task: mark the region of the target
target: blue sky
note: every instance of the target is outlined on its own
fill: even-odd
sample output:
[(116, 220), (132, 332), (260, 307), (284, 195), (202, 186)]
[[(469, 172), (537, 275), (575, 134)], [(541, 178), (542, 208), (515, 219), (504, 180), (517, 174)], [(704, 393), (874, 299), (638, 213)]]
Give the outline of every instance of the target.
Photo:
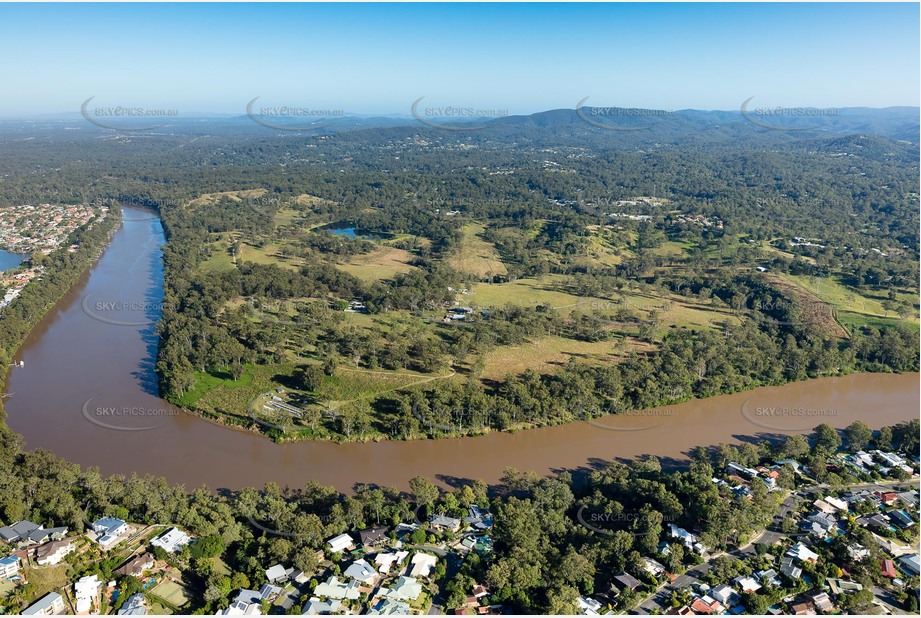
[(247, 102), (260, 95), (260, 104), (332, 109), (353, 113), (409, 113), (412, 102), (425, 95), (426, 105), (472, 106), (521, 113), (572, 107), (588, 96), (587, 104), (664, 109), (738, 109), (742, 101), (755, 95), (752, 106), (886, 106), (919, 104), (919, 6), (915, 4), (607, 4), (340, 4), (330, 5), (253, 4), (0, 5), (0, 85), (0, 117), (79, 112), (81, 102), (94, 95), (94, 104), (176, 109), (183, 114), (195, 112), (244, 113)]

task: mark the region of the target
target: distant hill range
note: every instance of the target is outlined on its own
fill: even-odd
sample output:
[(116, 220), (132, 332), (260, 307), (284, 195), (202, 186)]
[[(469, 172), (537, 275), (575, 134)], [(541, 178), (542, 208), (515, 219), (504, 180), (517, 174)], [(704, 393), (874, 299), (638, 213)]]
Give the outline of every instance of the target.
[[(298, 136), (304, 135), (362, 133), (353, 137), (364, 139), (407, 137), (416, 134), (455, 136), (469, 142), (512, 141), (524, 146), (583, 145), (636, 148), (658, 145), (688, 145), (750, 139), (766, 144), (801, 143), (817, 139), (829, 146), (828, 138), (860, 135), (883, 137), (891, 141), (919, 142), (921, 109), (915, 107), (865, 108), (760, 108), (752, 100), (747, 108), (731, 111), (678, 110), (670, 111), (604, 107), (582, 107), (578, 109), (557, 109), (533, 114), (490, 118), (471, 118), (461, 122), (426, 117), (345, 115), (322, 120), (313, 124), (309, 121), (240, 116), (186, 115), (165, 119), (157, 132), (177, 134), (209, 135)], [(80, 116), (48, 116), (34, 120), (0, 120), (0, 133), (7, 135), (42, 129), (60, 129), (114, 132), (110, 129), (94, 126)]]

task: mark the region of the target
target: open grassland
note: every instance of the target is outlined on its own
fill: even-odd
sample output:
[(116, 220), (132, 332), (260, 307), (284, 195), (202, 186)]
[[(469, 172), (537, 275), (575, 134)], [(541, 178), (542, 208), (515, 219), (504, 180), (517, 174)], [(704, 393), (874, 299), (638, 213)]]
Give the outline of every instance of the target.
[(501, 276), (507, 274), (507, 270), (498, 252), (493, 244), (484, 240), (481, 235), (484, 230), (483, 225), (471, 223), (462, 228), (463, 236), (459, 247), (455, 253), (449, 260), (449, 264), (456, 270), (483, 278), (496, 275)]
[(597, 342), (586, 342), (555, 336), (548, 336), (524, 344), (497, 348), (486, 354), (483, 377), (492, 380), (500, 380), (509, 375), (518, 375), (529, 369), (542, 373), (553, 373), (573, 358), (587, 364), (598, 364), (616, 362), (631, 350), (646, 349), (651, 347), (636, 340), (620, 338)]
[(59, 565), (39, 568), (32, 568), (28, 566), (24, 566), (22, 570), (23, 575), (32, 587), (32, 592), (33, 598), (39, 599), (48, 593), (60, 590), (63, 587), (69, 585), (70, 579), (68, 576), (69, 564), (63, 563)]
[(601, 299), (583, 298), (570, 294), (559, 289), (565, 277), (558, 275), (547, 275), (537, 279), (531, 278), (519, 279), (512, 282), (493, 284), (480, 283), (475, 285), (468, 299), (481, 307), (500, 307), (509, 304), (527, 307), (534, 307), (540, 305), (551, 307), (575, 306), (580, 302), (602, 301)]
[(409, 264), (413, 255), (405, 250), (381, 244), (377, 246), (368, 254), (352, 256), (345, 262), (336, 264), (337, 268), (346, 272), (366, 282), (373, 282), (392, 278), (399, 274), (407, 273), (415, 268)]

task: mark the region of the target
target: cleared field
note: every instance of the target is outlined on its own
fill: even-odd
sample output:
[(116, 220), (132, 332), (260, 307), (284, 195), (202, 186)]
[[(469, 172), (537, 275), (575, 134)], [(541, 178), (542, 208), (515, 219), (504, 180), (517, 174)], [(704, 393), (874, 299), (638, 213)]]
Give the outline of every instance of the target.
[(479, 224), (469, 224), (462, 228), (463, 236), (459, 249), (449, 260), (449, 264), (459, 271), (482, 277), (507, 274), (507, 270), (498, 252), (493, 244), (482, 239), (481, 235), (485, 228)]
[(378, 245), (369, 254), (353, 256), (345, 263), (336, 264), (337, 268), (355, 276), (363, 281), (372, 282), (387, 279), (391, 279), (396, 275), (409, 272), (415, 268), (409, 264), (412, 258), (412, 254), (405, 250), (385, 245)]
[(507, 375), (518, 375), (529, 369), (542, 373), (552, 373), (574, 357), (587, 364), (597, 364), (617, 361), (619, 357), (631, 349), (637, 349), (641, 344), (635, 341), (626, 342), (622, 339), (597, 342), (586, 342), (554, 336), (549, 336), (521, 345), (498, 348), (488, 353), (485, 358), (484, 379), (501, 380)]
[(263, 198), (268, 191), (264, 188), (257, 188), (259, 189), (220, 192), (204, 194), (188, 203), (188, 206), (192, 208), (214, 204), (225, 198), (232, 201), (241, 202), (248, 199)]
[[(877, 318), (899, 319), (900, 315), (896, 311), (887, 310), (882, 303), (883, 298), (873, 292), (865, 293), (859, 293), (843, 285), (837, 279), (779, 274), (780, 278), (789, 283), (797, 286), (812, 294), (841, 311)], [(905, 318), (905, 321), (918, 323), (918, 314)], [(902, 294), (900, 298), (906, 300), (918, 300), (906, 294)]]
[(151, 591), (152, 595), (159, 598), (176, 607), (181, 607), (189, 601), (185, 588), (174, 582), (170, 581), (163, 581), (154, 587)]
[(450, 374), (431, 375), (400, 371), (396, 372), (338, 368), (335, 376), (326, 378), (316, 393), (321, 398), (334, 403), (350, 401), (362, 398), (366, 398), (439, 379), (446, 379)]
[(579, 302), (604, 301), (600, 299), (582, 298), (556, 289), (565, 278), (558, 275), (549, 275), (536, 279), (528, 278), (505, 283), (495, 284), (476, 284), (473, 290), (468, 298), (481, 307), (499, 307), (509, 304), (524, 306), (532, 306), (543, 305), (553, 307), (560, 307), (569, 305), (576, 306)]

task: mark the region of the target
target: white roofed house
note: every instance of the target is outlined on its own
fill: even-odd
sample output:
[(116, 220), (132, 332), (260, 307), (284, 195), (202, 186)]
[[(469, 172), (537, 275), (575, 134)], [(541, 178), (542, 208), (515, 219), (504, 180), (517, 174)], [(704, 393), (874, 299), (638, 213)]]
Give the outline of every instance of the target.
[(88, 613), (95, 605), (98, 610), (99, 593), (102, 587), (102, 583), (96, 575), (81, 577), (74, 585), (75, 609), (77, 613)]
[(599, 615), (603, 605), (598, 601), (589, 597), (581, 596), (578, 599), (579, 613), (583, 615)]
[(393, 565), (398, 565), (404, 562), (410, 553), (406, 550), (389, 553), (380, 553), (375, 556), (375, 563), (378, 569), (382, 573), (387, 573)]
[(218, 615), (262, 615), (261, 606), (263, 599), (260, 593), (254, 590), (242, 589), (229, 607), (219, 612)]
[(355, 543), (351, 536), (348, 534), (343, 533), (328, 540), (327, 545), (332, 553), (338, 553), (355, 547)]
[(411, 561), (413, 566), (410, 575), (413, 577), (429, 577), (437, 562), (437, 558), (430, 554), (419, 552), (414, 555)]
[(684, 529), (679, 527), (672, 523), (669, 524), (670, 531), (670, 535), (674, 538), (678, 539), (686, 548), (695, 550), (699, 553), (703, 553), (707, 550), (700, 542), (698, 537)]
[(191, 537), (187, 534), (177, 528), (173, 527), (162, 535), (151, 541), (151, 545), (160, 547), (168, 553), (175, 553), (181, 550), (183, 546), (188, 545), (191, 541)]
[(758, 591), (762, 586), (752, 577), (745, 576), (735, 578), (734, 582), (743, 593), (753, 593)]
[(267, 579), (270, 583), (281, 583), (288, 580), (288, 571), (281, 564), (277, 564), (264, 571)]
[(801, 562), (808, 562), (813, 563), (817, 562), (819, 556), (799, 541), (787, 551), (785, 555)]

